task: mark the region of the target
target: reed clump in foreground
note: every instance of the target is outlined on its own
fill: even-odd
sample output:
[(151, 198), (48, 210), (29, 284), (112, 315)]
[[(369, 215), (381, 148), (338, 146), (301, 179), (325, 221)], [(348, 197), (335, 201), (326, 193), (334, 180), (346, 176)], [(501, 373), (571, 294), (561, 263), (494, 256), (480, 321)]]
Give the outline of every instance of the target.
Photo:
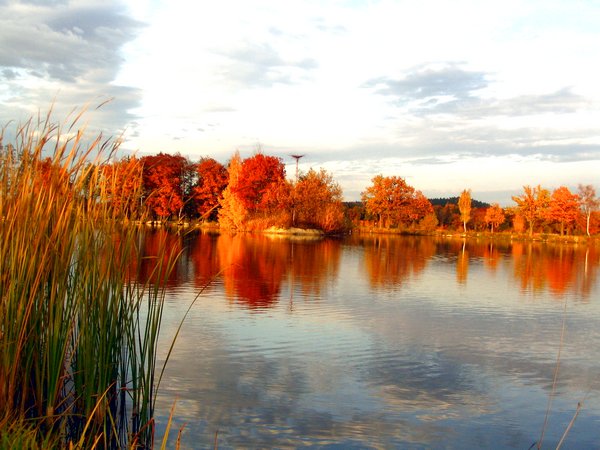
[(163, 305), (163, 281), (172, 267), (177, 255), (157, 255), (152, 282), (141, 282), (136, 276), (140, 256), (136, 245), (138, 238), (135, 227), (125, 227), (120, 212), (113, 205), (127, 203), (130, 199), (114, 199), (114, 176), (103, 170), (103, 164), (115, 151), (118, 144), (101, 136), (88, 143), (78, 125), (82, 115), (76, 117), (64, 128), (51, 122), (49, 116), (16, 127), (12, 143), (5, 142), (5, 129), (0, 135), (0, 258), (0, 447), (46, 448), (51, 447), (92, 448), (147, 448), (152, 446), (156, 350)]

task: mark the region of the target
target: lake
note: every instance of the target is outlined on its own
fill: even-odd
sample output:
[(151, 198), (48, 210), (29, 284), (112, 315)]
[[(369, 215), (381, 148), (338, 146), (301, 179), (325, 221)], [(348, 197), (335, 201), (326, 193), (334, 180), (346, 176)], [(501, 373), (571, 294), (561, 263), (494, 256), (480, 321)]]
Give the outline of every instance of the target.
[(143, 248), (150, 255), (161, 241), (183, 254), (169, 281), (162, 330), (161, 361), (186, 310), (197, 296), (184, 324), (162, 380), (157, 403), (157, 433), (159, 441), (171, 408), (175, 402), (174, 424), (169, 442), (172, 447), (179, 428), (183, 426), (182, 448), (233, 448), (446, 448), (451, 449), (508, 448), (527, 449), (543, 435), (543, 448), (555, 448), (577, 413), (576, 418), (564, 440), (564, 448), (600, 448), (600, 299), (598, 283), (600, 248), (573, 244), (551, 245), (523, 242), (492, 243), (482, 240), (357, 234), (343, 239), (304, 240), (262, 235), (170, 234), (160, 231), (146, 234)]

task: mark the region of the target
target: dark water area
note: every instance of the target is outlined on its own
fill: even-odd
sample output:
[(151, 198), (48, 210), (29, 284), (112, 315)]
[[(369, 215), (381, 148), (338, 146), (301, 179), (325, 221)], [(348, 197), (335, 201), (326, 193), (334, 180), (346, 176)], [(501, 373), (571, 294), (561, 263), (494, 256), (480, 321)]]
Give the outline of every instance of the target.
[[(219, 448), (442, 448), (455, 449), (504, 448), (527, 449), (541, 437), (549, 401), (550, 407), (542, 448), (556, 448), (581, 403), (580, 411), (565, 439), (563, 448), (600, 448), (600, 307), (599, 282), (600, 249), (594, 247), (518, 242), (500, 244), (483, 241), (418, 237), (360, 235), (343, 239), (299, 240), (261, 235), (170, 234), (149, 232), (142, 244), (149, 255), (163, 242), (182, 255), (169, 281), (160, 354), (163, 360), (183, 315), (202, 289), (184, 324), (162, 381), (157, 400), (157, 432), (159, 441), (173, 403), (176, 409), (169, 442), (172, 447), (178, 430), (184, 425), (181, 448), (213, 448), (216, 438)], [(561, 364), (554, 383), (558, 352)]]

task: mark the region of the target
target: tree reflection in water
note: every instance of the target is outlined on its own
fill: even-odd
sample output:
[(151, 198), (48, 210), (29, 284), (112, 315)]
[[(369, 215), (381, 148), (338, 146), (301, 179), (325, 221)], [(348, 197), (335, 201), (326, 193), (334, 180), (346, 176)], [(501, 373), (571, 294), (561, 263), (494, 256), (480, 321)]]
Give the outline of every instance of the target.
[[(219, 429), (219, 447), (297, 448), (303, 446), (402, 448), (408, 447), (489, 448), (528, 446), (537, 436), (552, 381), (563, 309), (555, 298), (590, 302), (580, 308), (569, 308), (570, 332), (565, 340), (556, 404), (551, 420), (568, 422), (583, 390), (592, 388), (595, 396), (586, 401), (588, 417), (580, 416), (582, 428), (573, 433), (575, 444), (588, 443), (594, 439), (593, 423), (597, 423), (597, 389), (592, 385), (598, 378), (598, 307), (590, 298), (597, 297), (598, 248), (572, 245), (552, 246), (535, 243), (401, 236), (354, 236), (339, 240), (327, 239), (307, 241), (264, 235), (213, 235), (191, 233), (183, 237), (182, 264), (176, 269), (180, 285), (171, 292), (172, 298), (193, 299), (198, 287), (215, 278), (208, 302), (195, 304), (166, 372), (165, 385), (169, 388), (159, 409), (167, 416), (174, 398), (179, 398), (175, 421), (191, 423), (183, 435), (190, 448), (210, 446), (215, 430)], [(184, 302), (170, 302), (171, 316), (187, 307)]]

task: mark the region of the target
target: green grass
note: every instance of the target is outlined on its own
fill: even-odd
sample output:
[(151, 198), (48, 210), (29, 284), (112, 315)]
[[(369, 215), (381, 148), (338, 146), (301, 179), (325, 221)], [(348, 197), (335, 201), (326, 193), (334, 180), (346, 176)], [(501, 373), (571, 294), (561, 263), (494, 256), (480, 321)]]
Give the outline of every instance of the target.
[(65, 129), (52, 123), (48, 117), (16, 127), (13, 147), (6, 141), (0, 155), (0, 446), (15, 448), (71, 447), (76, 448), (148, 448), (153, 446), (153, 415), (157, 382), (154, 378), (157, 340), (160, 329), (164, 295), (163, 284), (178, 255), (157, 255), (153, 282), (141, 282), (137, 276), (139, 264), (138, 230), (124, 226), (109, 188), (114, 179), (106, 178), (101, 165), (116, 150), (117, 144), (100, 136), (87, 144), (79, 126), (80, 114)]

